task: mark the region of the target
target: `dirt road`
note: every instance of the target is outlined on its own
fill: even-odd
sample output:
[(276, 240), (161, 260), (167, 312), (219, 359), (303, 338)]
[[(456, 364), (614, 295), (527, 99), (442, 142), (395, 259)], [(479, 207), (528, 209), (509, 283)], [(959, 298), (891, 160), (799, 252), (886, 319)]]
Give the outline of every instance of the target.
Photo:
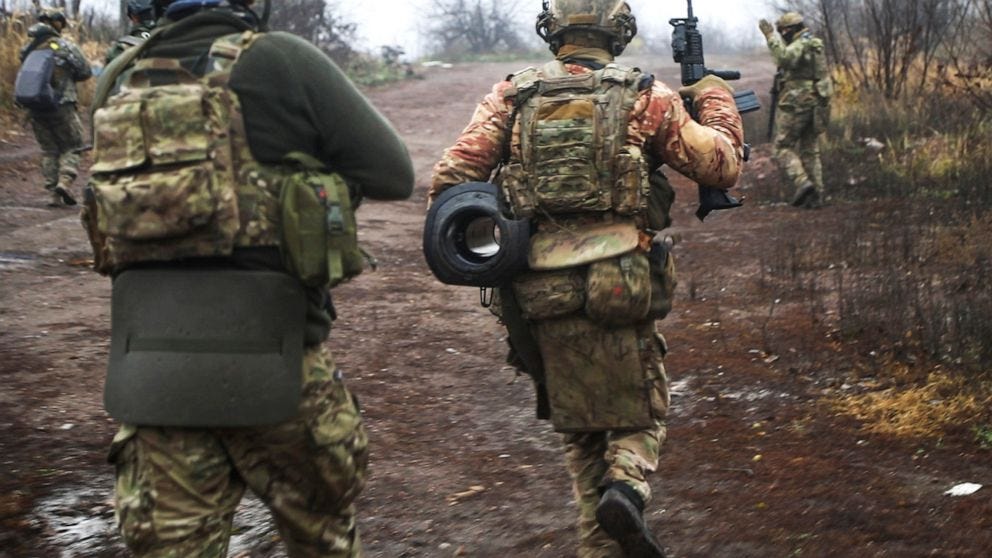
[[(853, 556), (987, 556), (992, 544), (992, 489), (961, 499), (942, 495), (953, 484), (968, 481), (992, 486), (991, 458), (962, 439), (925, 442), (864, 435), (854, 420), (834, 414), (825, 399), (850, 389), (854, 364), (864, 360), (830, 335), (830, 313), (814, 317), (804, 301), (782, 299), (763, 283), (762, 262), (791, 227), (823, 227), (849, 216), (850, 208), (841, 202), (810, 215), (753, 196), (745, 209), (713, 216), (704, 226), (693, 219), (694, 187), (678, 180), (677, 227), (680, 285), (676, 309), (662, 325), (672, 350), (666, 363), (673, 383), (674, 399), (667, 448), (652, 484), (657, 496), (647, 509), (648, 520), (675, 557)], [(423, 78), (375, 90), (369, 94), (406, 139), (417, 168), (417, 190), (410, 202), (367, 205), (360, 210), (362, 241), (381, 261), (381, 269), (334, 291), (340, 316), (329, 342), (364, 407), (372, 445), (371, 478), (359, 504), (366, 554), (373, 557), (557, 557), (574, 555), (574, 510), (557, 435), (534, 417), (530, 383), (505, 367), (501, 328), (478, 303), (478, 291), (437, 284), (419, 254), (425, 190), (433, 162), (463, 127), (479, 97), (520, 64), (490, 64), (431, 71)], [(109, 283), (81, 265), (89, 251), (75, 211), (47, 209), (28, 140), (0, 151), (0, 557), (124, 556), (112, 523), (112, 471), (103, 458), (115, 428), (101, 408), (101, 388), (109, 335)], [(233, 556), (282, 557), (278, 540), (258, 502), (248, 500), (239, 512)], [(760, 151), (742, 186), (776, 178)], [(770, 67), (755, 65), (746, 69), (751, 76), (769, 76)], [(677, 69), (667, 66), (658, 74), (670, 83)], [(749, 86), (765, 91), (768, 83), (753, 78)]]

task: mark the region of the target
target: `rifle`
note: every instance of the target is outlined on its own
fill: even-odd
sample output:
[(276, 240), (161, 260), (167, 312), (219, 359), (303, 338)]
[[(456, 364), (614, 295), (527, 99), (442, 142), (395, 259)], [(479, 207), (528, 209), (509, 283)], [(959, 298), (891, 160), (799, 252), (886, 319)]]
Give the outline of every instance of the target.
[[(693, 15), (692, 0), (687, 0), (688, 12), (686, 18), (674, 18), (669, 21), (673, 28), (672, 41), (673, 57), (675, 62), (681, 64), (681, 81), (683, 86), (691, 86), (709, 74), (727, 80), (738, 80), (741, 76), (739, 71), (709, 69), (705, 66), (702, 34), (698, 29), (698, 18)], [(743, 204), (721, 189), (699, 185), (699, 193), (700, 205), (695, 215), (702, 221), (711, 211), (738, 208)], [(760, 110), (760, 103), (755, 93), (749, 89), (734, 93), (735, 103), (740, 114)], [(750, 145), (744, 144), (744, 161), (748, 160), (750, 153)], [(692, 114), (692, 100), (683, 99)]]
[(775, 125), (775, 121), (777, 110), (777, 104), (780, 92), (780, 82), (783, 74), (781, 70), (778, 70), (775, 76), (770, 94), (771, 98), (771, 105), (769, 115), (767, 134), (767, 138), (769, 142), (774, 141)]

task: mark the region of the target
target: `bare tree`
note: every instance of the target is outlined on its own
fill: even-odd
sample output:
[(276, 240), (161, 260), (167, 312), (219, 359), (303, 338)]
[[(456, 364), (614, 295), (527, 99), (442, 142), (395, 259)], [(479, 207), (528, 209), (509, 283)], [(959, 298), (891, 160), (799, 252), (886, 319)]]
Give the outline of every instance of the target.
[[(793, 9), (804, 13), (814, 28), (824, 37), (829, 58), (862, 87), (877, 89), (890, 98), (899, 97), (911, 92), (921, 94), (928, 85), (937, 55), (956, 35), (956, 28), (960, 26), (974, 0), (784, 0), (778, 4), (782, 10)], [(915, 74), (919, 78), (915, 90), (911, 89), (911, 80)]]
[(952, 42), (949, 48), (949, 55), (954, 72), (953, 76), (948, 78), (947, 85), (964, 93), (986, 117), (992, 115), (992, 0), (972, 0), (968, 2), (966, 15), (961, 22), (958, 40)]
[(354, 54), (353, 45), (355, 41), (356, 24), (344, 20), (336, 3), (323, 0), (282, 0), (278, 9), (273, 10), (270, 25), (273, 29), (291, 32), (309, 40), (340, 64), (346, 65)]
[(518, 49), (522, 45), (515, 18), (519, 7), (519, 0), (433, 0), (431, 10), (428, 15), (430, 19), (429, 27), (442, 50), (451, 53), (466, 52), (472, 54), (481, 54)]

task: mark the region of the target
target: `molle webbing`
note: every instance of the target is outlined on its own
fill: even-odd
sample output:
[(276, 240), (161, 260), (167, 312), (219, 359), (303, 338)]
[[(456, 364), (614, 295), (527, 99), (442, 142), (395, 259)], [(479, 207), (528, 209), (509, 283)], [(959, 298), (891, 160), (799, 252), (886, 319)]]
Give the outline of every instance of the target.
[(110, 258), (115, 266), (144, 261), (165, 261), (191, 257), (228, 256), (234, 247), (279, 246), (279, 190), (287, 170), (259, 164), (251, 154), (238, 97), (228, 86), (232, 68), (242, 53), (252, 45), (258, 34), (248, 31), (217, 38), (210, 48), (208, 62), (212, 71), (203, 77), (193, 76), (173, 58), (137, 58), (160, 36), (155, 34), (141, 45), (125, 53), (132, 65), (120, 72), (122, 88), (94, 112), (95, 157), (93, 187), (97, 199), (99, 230), (107, 236)]
[(504, 146), (507, 163), (501, 174), (501, 185), (514, 213), (522, 218), (537, 214), (556, 214), (612, 211), (628, 215), (642, 211), (641, 194), (646, 191), (646, 175), (639, 150), (624, 147), (629, 117), (638, 96), (639, 71), (610, 64), (600, 70), (571, 75), (562, 62), (554, 61), (539, 69), (530, 68), (511, 77), (512, 86), (506, 94), (514, 103), (507, 134), (512, 137), (510, 147)]

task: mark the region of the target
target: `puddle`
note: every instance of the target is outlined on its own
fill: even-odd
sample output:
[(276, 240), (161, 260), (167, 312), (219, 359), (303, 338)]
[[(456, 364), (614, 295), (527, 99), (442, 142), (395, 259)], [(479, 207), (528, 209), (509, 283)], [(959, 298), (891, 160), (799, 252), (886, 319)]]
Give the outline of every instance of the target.
[[(47, 545), (59, 549), (58, 558), (74, 558), (88, 556), (125, 555), (124, 546), (117, 531), (112, 501), (111, 481), (108, 477), (106, 485), (98, 488), (85, 486), (62, 488), (47, 498), (38, 501), (33, 513), (32, 522), (42, 527)], [(249, 493), (243, 500), (235, 516), (228, 556), (237, 557), (268, 558), (287, 558), (282, 545), (277, 543), (278, 536), (267, 509), (260, 501)]]
[(21, 268), (30, 265), (38, 256), (24, 253), (6, 252), (0, 252), (0, 270)]

